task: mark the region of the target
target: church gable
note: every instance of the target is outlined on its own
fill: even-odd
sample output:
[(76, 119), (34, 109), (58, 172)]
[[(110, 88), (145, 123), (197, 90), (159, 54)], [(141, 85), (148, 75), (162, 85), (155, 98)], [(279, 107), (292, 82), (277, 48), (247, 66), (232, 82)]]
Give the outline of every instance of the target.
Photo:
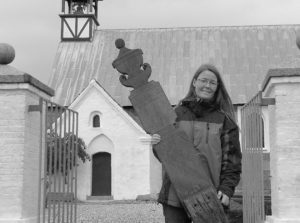
[(79, 96), (73, 101), (69, 107), (79, 112), (80, 114), (80, 121), (83, 125), (80, 125), (82, 130), (86, 128), (102, 128), (107, 129), (108, 126), (115, 126), (115, 128), (122, 126), (121, 128), (130, 128), (135, 132), (144, 134), (145, 132), (130, 116), (129, 114), (125, 112), (121, 106), (115, 101), (112, 98), (101, 86), (97, 81), (93, 80), (89, 83), (87, 88), (83, 90)]

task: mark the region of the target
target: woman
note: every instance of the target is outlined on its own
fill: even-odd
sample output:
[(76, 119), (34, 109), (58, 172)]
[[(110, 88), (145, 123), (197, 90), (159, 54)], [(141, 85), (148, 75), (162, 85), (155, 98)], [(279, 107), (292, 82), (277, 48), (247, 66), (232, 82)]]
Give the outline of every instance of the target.
[[(235, 120), (233, 105), (222, 80), (219, 72), (216, 67), (210, 64), (204, 64), (197, 70), (192, 79), (188, 93), (185, 98), (183, 98), (175, 109), (177, 115), (176, 126), (185, 131), (188, 136), (193, 142), (200, 159), (208, 166), (206, 170), (215, 186), (217, 195), (225, 210), (228, 210), (230, 200), (240, 179), (241, 167), (241, 154), (239, 140), (239, 130)], [(165, 172), (163, 179), (162, 187), (159, 195), (158, 202), (162, 203), (166, 223), (183, 223), (191, 221), (181, 205), (173, 186), (167, 174)], [(160, 136), (155, 133), (152, 137), (152, 143), (157, 144), (160, 140)]]

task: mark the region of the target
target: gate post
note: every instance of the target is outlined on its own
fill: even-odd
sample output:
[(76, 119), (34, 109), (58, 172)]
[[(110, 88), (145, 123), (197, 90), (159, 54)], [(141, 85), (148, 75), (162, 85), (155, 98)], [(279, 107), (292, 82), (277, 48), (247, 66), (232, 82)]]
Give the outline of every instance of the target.
[(271, 180), (272, 216), (267, 216), (267, 222), (278, 223), (293, 223), (300, 222), (300, 136), (300, 68), (283, 68), (279, 69), (270, 69), (263, 84), (263, 96), (268, 97), (275, 98), (276, 102), (275, 105), (269, 105), (270, 125), (270, 156)]
[(39, 105), (40, 98), (50, 99), (54, 94), (53, 90), (31, 76), (8, 65), (14, 59), (14, 49), (7, 44), (0, 44), (0, 223), (24, 223), (36, 223), (38, 218), (39, 174), (40, 132), (40, 115), (39, 111), (29, 112), (29, 105)]

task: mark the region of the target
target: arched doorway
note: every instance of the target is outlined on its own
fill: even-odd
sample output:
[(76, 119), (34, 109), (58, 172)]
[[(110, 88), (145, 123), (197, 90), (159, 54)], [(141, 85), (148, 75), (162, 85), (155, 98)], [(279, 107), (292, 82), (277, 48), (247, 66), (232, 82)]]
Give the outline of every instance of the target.
[(92, 196), (111, 196), (111, 154), (106, 152), (101, 152), (93, 155), (92, 162)]

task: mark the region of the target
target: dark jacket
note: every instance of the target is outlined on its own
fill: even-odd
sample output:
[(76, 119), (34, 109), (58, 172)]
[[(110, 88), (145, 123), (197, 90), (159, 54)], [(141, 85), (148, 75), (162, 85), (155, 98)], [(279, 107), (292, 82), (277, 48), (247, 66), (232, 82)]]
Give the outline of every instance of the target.
[[(194, 144), (195, 147), (202, 162), (206, 163), (207, 171), (216, 189), (221, 191), (231, 198), (235, 188), (239, 182), (241, 170), (241, 155), (239, 139), (239, 132), (238, 127), (232, 119), (225, 113), (210, 103), (202, 102), (183, 101), (180, 106), (176, 107), (175, 111), (177, 115), (176, 126), (185, 132)], [(163, 170), (163, 178), (162, 187), (159, 195), (158, 202), (173, 206), (180, 207), (181, 205), (179, 200), (167, 174)]]

